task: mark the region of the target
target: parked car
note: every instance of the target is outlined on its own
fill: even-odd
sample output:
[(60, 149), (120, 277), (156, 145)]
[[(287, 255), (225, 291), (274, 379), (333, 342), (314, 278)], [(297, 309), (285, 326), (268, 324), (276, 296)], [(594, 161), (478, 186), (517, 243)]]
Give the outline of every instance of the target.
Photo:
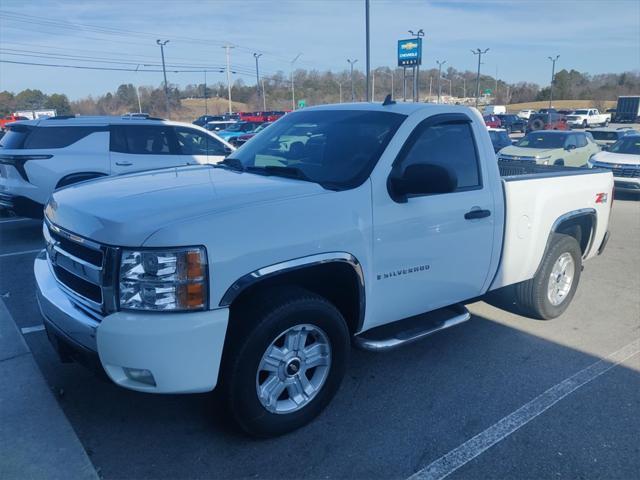
[(504, 114), (502, 115), (497, 115), (498, 119), (499, 119), (501, 124), (501, 128), (503, 128), (509, 133), (516, 131), (524, 133), (527, 125), (527, 121), (521, 118), (516, 115), (510, 114)]
[(507, 131), (504, 129), (488, 128), (489, 135), (494, 149), (494, 152), (497, 153), (503, 148), (512, 145), (512, 142)]
[[(463, 302), (512, 284), (517, 302), (532, 318), (551, 319), (562, 314), (574, 298), (585, 261), (598, 255), (606, 245), (613, 177), (609, 171), (541, 167), (527, 161), (519, 174), (502, 177), (487, 130), (478, 112), (465, 107), (408, 103), (310, 106), (285, 116), (219, 164), (182, 167), (93, 181), (55, 191), (46, 208), (44, 231), (47, 247), (35, 260), (34, 269), (38, 300), (51, 343), (67, 358), (90, 358), (116, 385), (148, 393), (190, 393), (211, 391), (219, 384), (220, 396), (235, 421), (249, 434), (263, 437), (287, 433), (311, 421), (330, 403), (347, 371), (351, 342), (364, 350), (383, 351), (409, 343), (470, 319)], [(308, 133), (299, 149), (278, 147), (302, 130)]]
[(615, 121), (621, 123), (631, 122), (640, 123), (640, 96), (620, 96), (618, 98), (615, 116)]
[(274, 122), (265, 122), (256, 128), (256, 129), (249, 133), (241, 135), (237, 137), (233, 137), (229, 140), (231, 144), (237, 147), (241, 146), (258, 133), (263, 130)]
[(217, 132), (223, 131), (231, 126), (238, 122), (234, 120), (215, 120), (209, 122), (204, 125), (204, 128), (210, 131)]
[(133, 116), (115, 117), (88, 117), (55, 118), (24, 121), (9, 126), (6, 134), (0, 141), (0, 206), (21, 216), (41, 218), (43, 207), (53, 190), (76, 183), (99, 177), (180, 165), (218, 162), (235, 149), (230, 144), (211, 133), (194, 125)]
[(214, 121), (223, 121), (224, 117), (220, 115), (202, 115), (192, 122), (194, 124), (203, 127), (208, 123)]
[(547, 165), (558, 165), (574, 167), (587, 166), (590, 158), (600, 150), (588, 133), (583, 132), (543, 131), (530, 132), (515, 144), (501, 150), (499, 160), (534, 161), (538, 164)]
[(507, 112), (506, 107), (503, 105), (488, 105), (484, 107), (483, 111), (483, 115), (495, 115), (506, 114)]
[(555, 113), (559, 113), (557, 109), (555, 108), (542, 108), (538, 110), (538, 113), (542, 114)]
[(577, 109), (570, 115), (566, 117), (568, 125), (572, 128), (586, 128), (590, 126), (608, 126), (611, 120), (611, 115), (606, 113), (602, 114), (596, 109)]
[(561, 109), (556, 112), (558, 113), (565, 116), (573, 114), (574, 110)]
[(540, 130), (569, 130), (565, 116), (555, 113), (538, 113), (531, 116), (526, 127), (526, 132), (530, 132)]
[(595, 142), (604, 150), (605, 150), (614, 143), (626, 135), (639, 134), (640, 132), (628, 127), (626, 128), (600, 128), (588, 130), (594, 139)]
[(235, 137), (236, 137), (252, 132), (261, 125), (261, 123), (255, 122), (249, 122), (239, 121), (229, 126), (225, 129), (217, 132), (220, 137), (228, 141)]
[(631, 192), (640, 194), (640, 136), (637, 132), (621, 138), (606, 151), (597, 153), (590, 161), (590, 165), (594, 168), (602, 168), (612, 171), (616, 189), (622, 191)]
[(517, 114), (519, 117), (527, 120), (529, 119), (531, 115), (537, 113), (537, 111), (536, 110), (528, 109), (522, 109), (524, 110), (520, 110)]
[(13, 113), (2, 118), (0, 118), (0, 129), (1, 131), (5, 131), (8, 124), (15, 122), (24, 120), (28, 120), (28, 118), (24, 116), (14, 115)]
[(494, 128), (501, 128), (501, 123), (500, 118), (496, 115), (484, 115), (483, 118), (487, 127)]

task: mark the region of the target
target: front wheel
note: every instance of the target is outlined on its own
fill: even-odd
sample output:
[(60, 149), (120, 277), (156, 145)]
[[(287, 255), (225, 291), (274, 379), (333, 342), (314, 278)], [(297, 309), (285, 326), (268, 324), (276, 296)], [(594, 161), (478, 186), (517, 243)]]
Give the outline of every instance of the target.
[(233, 418), (245, 432), (258, 437), (269, 437), (288, 433), (308, 423), (324, 409), (336, 393), (344, 375), (350, 348), (350, 338), (347, 325), (339, 311), (324, 298), (302, 289), (290, 287), (275, 290), (253, 300), (252, 305), (239, 314), (234, 320), (245, 325), (242, 332), (231, 338), (230, 351), (225, 353), (228, 360), (223, 372), (224, 393)]
[(583, 120), (582, 124), (582, 128), (585, 129), (586, 129), (588, 125), (586, 120)]
[(551, 243), (534, 278), (516, 285), (516, 296), (518, 303), (532, 317), (544, 320), (552, 319), (561, 315), (568, 307), (576, 291), (579, 281), (582, 268), (582, 259), (580, 246), (574, 237), (562, 234), (553, 234)]

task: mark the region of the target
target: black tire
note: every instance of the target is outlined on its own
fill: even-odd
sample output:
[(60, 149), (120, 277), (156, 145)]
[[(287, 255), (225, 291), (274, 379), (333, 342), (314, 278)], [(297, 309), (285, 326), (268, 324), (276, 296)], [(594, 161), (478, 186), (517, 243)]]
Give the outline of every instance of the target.
[(588, 125), (586, 120), (583, 120), (582, 125), (582, 129), (586, 129)]
[[(246, 307), (240, 309), (231, 319), (232, 324), (229, 341), (225, 349), (221, 379), (224, 398), (235, 422), (248, 434), (258, 437), (269, 437), (281, 435), (302, 427), (314, 419), (328, 404), (337, 392), (344, 375), (350, 351), (350, 335), (346, 322), (337, 308), (323, 297), (297, 287), (280, 287), (257, 295)], [(301, 409), (288, 413), (272, 413), (263, 406), (257, 394), (257, 374), (262, 357), (268, 347), (288, 329), (299, 324), (308, 324), (320, 328), (327, 336), (331, 350), (331, 360), (328, 372), (321, 387)], [(233, 323), (243, 325), (242, 329), (233, 330)]]
[(562, 159), (557, 159), (554, 163), (555, 166), (564, 166), (565, 164), (564, 160)]
[(541, 130), (544, 128), (545, 124), (543, 120), (539, 118), (533, 120), (530, 124), (530, 131), (536, 131)]
[[(532, 279), (517, 284), (515, 292), (517, 302), (529, 316), (543, 320), (549, 320), (560, 316), (568, 307), (571, 302), (579, 283), (582, 266), (582, 256), (580, 246), (574, 237), (562, 234), (553, 234), (552, 240), (544, 256), (536, 274)], [(547, 293), (551, 274), (554, 265), (563, 253), (570, 253), (574, 263), (574, 274), (570, 289), (559, 305), (553, 305)]]
[(512, 132), (512, 128), (510, 126), (506, 126), (505, 129), (507, 133), (507, 134), (511, 134)]

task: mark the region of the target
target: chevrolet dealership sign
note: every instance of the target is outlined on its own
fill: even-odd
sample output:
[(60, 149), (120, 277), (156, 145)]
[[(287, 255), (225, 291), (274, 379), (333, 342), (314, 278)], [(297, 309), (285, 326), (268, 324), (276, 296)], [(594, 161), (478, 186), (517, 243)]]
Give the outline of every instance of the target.
[(403, 67), (421, 65), (422, 49), (422, 38), (413, 38), (415, 39), (401, 40), (398, 41), (398, 66)]

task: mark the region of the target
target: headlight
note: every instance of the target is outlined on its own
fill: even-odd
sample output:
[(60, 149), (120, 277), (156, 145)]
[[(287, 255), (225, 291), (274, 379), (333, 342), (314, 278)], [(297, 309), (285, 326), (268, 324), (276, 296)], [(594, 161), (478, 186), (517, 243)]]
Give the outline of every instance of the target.
[(549, 164), (549, 160), (551, 157), (552, 156), (548, 156), (544, 157), (535, 157), (535, 160), (542, 163), (543, 165), (547, 165)]
[(201, 310), (207, 308), (207, 289), (206, 252), (203, 247), (192, 247), (181, 249), (145, 250), (123, 250), (120, 264), (119, 285), (119, 304), (122, 309), (165, 311)]

